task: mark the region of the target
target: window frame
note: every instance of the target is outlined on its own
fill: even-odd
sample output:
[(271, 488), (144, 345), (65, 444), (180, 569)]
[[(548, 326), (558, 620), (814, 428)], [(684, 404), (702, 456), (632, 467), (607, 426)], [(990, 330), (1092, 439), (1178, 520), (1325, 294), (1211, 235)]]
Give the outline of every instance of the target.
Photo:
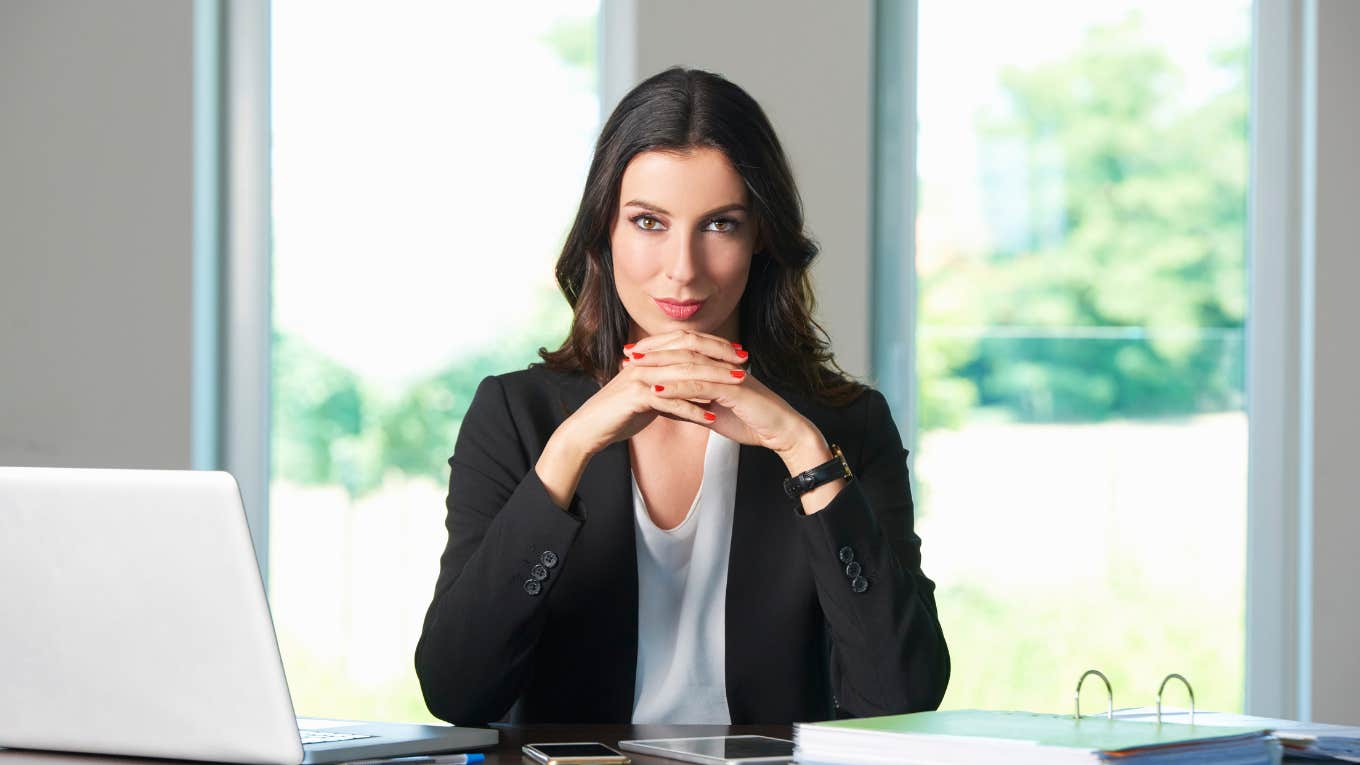
[[(1301, 265), (1306, 232), (1299, 202), (1310, 160), (1306, 148), (1300, 152), (1301, 116), (1310, 113), (1300, 51), (1305, 42), (1306, 7), (1283, 0), (1256, 0), (1252, 3), (1248, 214), (1248, 317), (1246, 322), (1248, 453), (1244, 707), (1247, 713), (1292, 719), (1307, 714), (1305, 679), (1309, 661), (1307, 572), (1312, 563), (1304, 513), (1310, 502), (1299, 476), (1311, 474), (1311, 459), (1299, 435), (1310, 407), (1301, 397), (1308, 331), (1299, 318), (1310, 314)], [(914, 380), (916, 295), (914, 226), (917, 198), (916, 148), (918, 0), (876, 0), (874, 112), (873, 301), (872, 375), (888, 400), (910, 449), (918, 438)]]

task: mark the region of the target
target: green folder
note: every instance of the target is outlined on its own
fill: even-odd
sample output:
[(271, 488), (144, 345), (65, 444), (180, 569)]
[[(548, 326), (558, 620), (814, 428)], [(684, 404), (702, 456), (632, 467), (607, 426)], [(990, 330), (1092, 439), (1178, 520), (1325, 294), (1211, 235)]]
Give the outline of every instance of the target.
[(821, 727), (892, 733), (925, 734), (1035, 742), (1041, 745), (1105, 751), (1116, 751), (1266, 733), (1265, 729), (1252, 730), (1239, 727), (1215, 727), (1180, 724), (1159, 725), (1154, 722), (1108, 719), (1104, 716), (1085, 716), (1078, 720), (1069, 715), (1047, 714), (1012, 711), (952, 710), (844, 720), (814, 724)]
[(1008, 751), (1026, 755), (1026, 761), (1047, 751), (1055, 760), (1070, 761), (1077, 759), (1137, 761), (1142, 756), (1157, 755), (1158, 761), (1177, 760), (1183, 752), (1187, 761), (1213, 762), (1215, 750), (1233, 751), (1242, 762), (1279, 762), (1279, 746), (1264, 729), (1159, 723), (1088, 716), (1077, 719), (1070, 715), (1006, 711), (951, 710), (797, 725), (795, 736), (799, 748), (795, 760), (808, 763), (870, 763), (894, 761), (947, 762), (993, 761)]

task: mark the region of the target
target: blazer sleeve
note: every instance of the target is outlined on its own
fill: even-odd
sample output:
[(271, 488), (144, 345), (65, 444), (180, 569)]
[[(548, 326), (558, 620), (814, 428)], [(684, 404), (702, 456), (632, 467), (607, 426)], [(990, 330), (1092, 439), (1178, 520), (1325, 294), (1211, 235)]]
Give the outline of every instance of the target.
[(819, 601), (827, 620), (831, 639), (830, 676), (839, 714), (860, 717), (937, 709), (942, 699), (949, 679), (950, 660), (934, 600), (934, 584), (921, 570), (920, 540), (913, 531), (913, 507), (904, 448), (883, 394), (871, 388), (865, 411), (864, 438), (854, 465), (855, 477), (820, 511), (805, 518), (803, 535)]
[(547, 615), (546, 602), (555, 581), (569, 562), (569, 554), (583, 520), (577, 498), (565, 512), (553, 502), (532, 466), (537, 456), (529, 453), (520, 437), (501, 381), (493, 375), (481, 381), (460, 428), (451, 459), (446, 522), (448, 538), (435, 588), (415, 653), (415, 668), (427, 706), (435, 716), (456, 724), (481, 724), (501, 719), (525, 688)]

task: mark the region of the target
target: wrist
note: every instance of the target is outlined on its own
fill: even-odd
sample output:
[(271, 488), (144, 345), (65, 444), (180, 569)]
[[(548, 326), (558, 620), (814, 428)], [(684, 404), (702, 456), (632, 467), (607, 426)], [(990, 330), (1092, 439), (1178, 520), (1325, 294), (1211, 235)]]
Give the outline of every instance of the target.
[(590, 456), (589, 452), (579, 447), (572, 437), (569, 429), (560, 425), (545, 445), (534, 468), (550, 497), (557, 506), (565, 510), (569, 508), (574, 493)]
[(551, 452), (555, 460), (560, 460), (568, 464), (585, 464), (594, 453), (575, 433), (571, 424), (571, 418), (566, 418), (543, 446), (544, 455)]
[(806, 422), (789, 448), (778, 452), (790, 475), (796, 475), (831, 460), (834, 456), (822, 433), (811, 422)]

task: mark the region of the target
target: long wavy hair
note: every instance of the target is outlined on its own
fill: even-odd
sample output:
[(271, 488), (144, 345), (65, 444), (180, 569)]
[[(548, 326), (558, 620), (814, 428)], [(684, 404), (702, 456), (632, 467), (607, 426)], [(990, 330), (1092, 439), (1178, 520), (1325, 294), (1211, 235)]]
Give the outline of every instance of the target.
[(555, 268), (556, 280), (575, 314), (569, 334), (557, 351), (538, 350), (548, 369), (586, 373), (602, 385), (617, 375), (631, 320), (616, 291), (610, 245), (623, 172), (635, 154), (655, 150), (680, 152), (706, 146), (722, 150), (742, 178), (751, 200), (760, 249), (754, 253), (746, 286), (738, 307), (741, 341), (750, 354), (751, 373), (767, 384), (802, 392), (823, 403), (839, 406), (856, 398), (865, 388), (843, 371), (834, 359), (825, 330), (812, 318), (816, 305), (808, 270), (819, 249), (805, 231), (802, 205), (788, 161), (764, 111), (748, 93), (722, 76), (701, 70), (673, 67), (644, 80), (624, 97), (607, 120), (597, 142), (578, 211)]

